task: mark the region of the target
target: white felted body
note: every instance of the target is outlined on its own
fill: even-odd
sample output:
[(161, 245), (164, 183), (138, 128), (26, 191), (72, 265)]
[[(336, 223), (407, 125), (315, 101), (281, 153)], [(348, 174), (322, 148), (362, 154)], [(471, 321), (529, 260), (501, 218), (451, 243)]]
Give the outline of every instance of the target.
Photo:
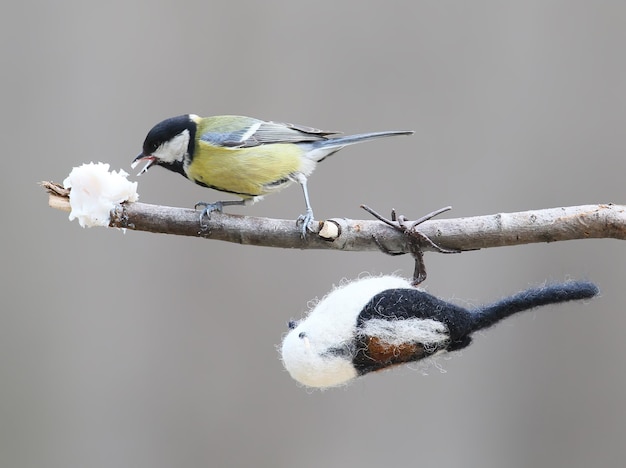
[(284, 366), (293, 378), (302, 384), (312, 387), (330, 387), (343, 384), (356, 377), (358, 373), (349, 357), (328, 352), (330, 350), (348, 346), (353, 342), (357, 331), (357, 318), (362, 309), (373, 296), (385, 290), (399, 288), (413, 288), (408, 280), (394, 276), (384, 276), (362, 279), (337, 288), (320, 301), (307, 317), (303, 320), (284, 337), (281, 350)]

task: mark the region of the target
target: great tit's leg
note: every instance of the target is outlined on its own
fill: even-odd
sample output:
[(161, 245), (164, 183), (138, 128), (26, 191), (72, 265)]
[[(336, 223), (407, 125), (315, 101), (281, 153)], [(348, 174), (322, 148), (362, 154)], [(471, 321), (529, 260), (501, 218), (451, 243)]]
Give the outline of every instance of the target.
[(308, 228), (310, 222), (314, 220), (314, 216), (312, 208), (310, 203), (308, 191), (307, 186), (307, 178), (302, 174), (295, 174), (294, 179), (301, 185), (303, 192), (305, 201), (306, 209), (306, 213), (298, 217), (296, 221), (296, 225), (301, 227), (301, 237), (305, 239)]
[(203, 202), (199, 202), (194, 205), (195, 210), (200, 206), (205, 208), (201, 211), (199, 219), (200, 224), (203, 229), (207, 229), (208, 225), (203, 223), (204, 217), (209, 220), (212, 212), (216, 211), (218, 212), (222, 212), (224, 206), (238, 206), (245, 205), (246, 200), (231, 200), (229, 201), (219, 201), (212, 203)]

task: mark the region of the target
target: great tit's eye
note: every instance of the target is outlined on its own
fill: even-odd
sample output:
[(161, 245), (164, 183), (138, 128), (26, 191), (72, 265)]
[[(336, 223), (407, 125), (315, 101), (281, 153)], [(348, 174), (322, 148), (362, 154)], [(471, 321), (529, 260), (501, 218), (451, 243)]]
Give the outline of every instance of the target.
[(290, 330), (292, 330), (296, 328), (298, 322), (294, 320), (290, 320), (287, 325)]
[(300, 332), (298, 336), (298, 337), (302, 339), (306, 337), (306, 333), (304, 332)]
[(158, 146), (154, 143), (145, 143), (143, 149), (143, 153), (145, 156), (149, 156), (153, 154), (156, 150)]

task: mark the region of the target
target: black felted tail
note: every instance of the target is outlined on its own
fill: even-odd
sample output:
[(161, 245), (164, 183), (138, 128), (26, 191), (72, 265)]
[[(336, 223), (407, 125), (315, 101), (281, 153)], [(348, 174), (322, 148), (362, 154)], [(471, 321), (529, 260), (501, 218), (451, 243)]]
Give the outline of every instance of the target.
[(548, 285), (540, 288), (530, 289), (501, 300), (493, 304), (481, 307), (471, 312), (474, 317), (473, 326), (474, 331), (488, 327), (509, 316), (522, 311), (545, 305), (583, 299), (590, 298), (598, 294), (599, 290), (596, 285), (590, 282), (580, 281), (581, 282), (574, 281), (565, 283)]

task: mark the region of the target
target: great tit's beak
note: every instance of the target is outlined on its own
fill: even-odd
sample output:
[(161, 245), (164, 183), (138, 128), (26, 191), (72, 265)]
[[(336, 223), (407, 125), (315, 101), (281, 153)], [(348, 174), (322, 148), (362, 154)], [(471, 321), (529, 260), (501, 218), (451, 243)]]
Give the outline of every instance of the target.
[(131, 168), (135, 168), (141, 161), (146, 161), (146, 165), (141, 169), (137, 176), (139, 176), (146, 172), (156, 161), (156, 157), (150, 155), (146, 155), (142, 152), (135, 158), (131, 164)]

